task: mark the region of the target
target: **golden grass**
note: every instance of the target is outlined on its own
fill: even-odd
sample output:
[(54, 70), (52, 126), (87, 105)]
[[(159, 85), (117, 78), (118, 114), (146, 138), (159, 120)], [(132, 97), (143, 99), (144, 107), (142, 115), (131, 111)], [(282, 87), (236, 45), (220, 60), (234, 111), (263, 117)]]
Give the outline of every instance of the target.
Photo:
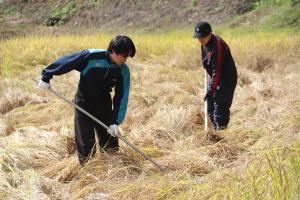
[[(86, 166), (81, 168), (78, 163), (74, 145), (73, 126), (73, 108), (48, 92), (36, 88), (30, 76), (38, 77), (43, 67), (63, 54), (87, 48), (105, 48), (112, 37), (108, 34), (102, 34), (31, 37), (21, 38), (4, 41), (0, 44), (0, 96), (0, 199), (7, 199), (198, 199), (299, 199), (299, 116), (300, 82), (299, 78), (300, 35), (285, 33), (262, 33), (238, 35), (225, 32), (221, 35), (228, 43), (238, 66), (239, 80), (233, 103), (230, 128), (220, 133), (225, 139), (217, 143), (207, 140), (203, 127), (203, 71), (200, 65), (199, 44), (191, 38), (191, 33), (174, 31), (169, 33), (142, 35), (132, 34), (137, 47), (137, 57), (129, 60), (132, 76), (131, 95), (126, 119), (121, 127), (127, 139), (137, 145), (145, 152), (169, 171), (163, 173), (123, 143), (119, 152), (114, 154), (97, 153)], [(73, 98), (79, 76), (76, 71), (62, 76), (53, 78), (52, 83), (54, 88), (70, 99)]]

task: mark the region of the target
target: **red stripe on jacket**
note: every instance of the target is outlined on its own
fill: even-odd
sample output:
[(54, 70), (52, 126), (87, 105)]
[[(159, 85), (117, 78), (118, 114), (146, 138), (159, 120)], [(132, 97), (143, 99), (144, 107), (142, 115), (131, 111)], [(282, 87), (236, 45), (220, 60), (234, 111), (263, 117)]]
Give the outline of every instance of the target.
[(221, 74), (222, 64), (223, 57), (222, 48), (221, 40), (214, 34), (213, 34), (215, 37), (215, 41), (217, 48), (217, 68), (215, 74), (215, 78), (214, 76), (213, 82), (211, 86), (211, 89), (210, 94), (213, 94), (217, 87), (219, 83)]

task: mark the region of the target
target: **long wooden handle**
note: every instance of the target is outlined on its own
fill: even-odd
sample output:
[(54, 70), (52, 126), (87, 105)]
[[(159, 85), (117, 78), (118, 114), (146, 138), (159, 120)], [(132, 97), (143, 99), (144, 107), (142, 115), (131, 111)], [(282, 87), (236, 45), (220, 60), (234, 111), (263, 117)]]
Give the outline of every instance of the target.
[[(48, 91), (49, 91), (58, 97), (62, 99), (66, 102), (74, 107), (92, 119), (97, 123), (104, 127), (107, 131), (109, 128), (109, 127), (92, 115), (88, 112), (86, 111), (76, 104), (69, 100), (65, 97), (57, 92), (51, 88), (49, 88)], [(128, 141), (123, 137), (121, 135), (117, 135), (117, 137), (127, 144), (129, 146), (139, 153), (141, 155), (146, 159), (148, 160), (156, 166), (162, 171), (165, 171), (165, 169), (152, 159), (143, 152), (136, 146)], [(37, 83), (39, 82), (33, 78), (32, 79), (33, 81)]]
[[(208, 132), (208, 118), (207, 114), (208, 116), (207, 111), (207, 99), (204, 103), (204, 124), (205, 132)], [(206, 95), (207, 89), (207, 74), (205, 70), (204, 71), (204, 95)]]

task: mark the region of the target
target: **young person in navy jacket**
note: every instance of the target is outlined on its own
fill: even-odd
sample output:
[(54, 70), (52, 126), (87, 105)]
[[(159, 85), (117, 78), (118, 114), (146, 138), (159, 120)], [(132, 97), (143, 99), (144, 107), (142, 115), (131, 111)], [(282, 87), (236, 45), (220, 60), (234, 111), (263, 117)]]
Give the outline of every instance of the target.
[[(118, 125), (121, 124), (125, 117), (127, 107), (130, 85), (130, 73), (128, 65), (125, 63), (128, 57), (134, 57), (136, 50), (133, 42), (128, 36), (116, 36), (109, 44), (107, 50), (97, 49), (89, 49), (64, 56), (60, 58), (45, 68), (42, 72), (42, 76), (38, 86), (46, 89), (50, 88), (50, 80), (55, 75), (61, 75), (69, 72), (73, 70), (80, 72), (80, 78), (77, 91), (75, 97), (75, 103), (104, 123), (110, 128), (107, 130), (100, 125), (96, 123), (90, 118), (75, 108), (75, 139), (78, 156), (80, 164), (83, 165), (87, 162), (89, 157), (94, 155), (96, 150), (95, 145), (95, 130), (98, 137), (101, 150), (110, 152), (117, 151), (119, 147), (118, 142), (118, 137), (119, 133)], [(112, 99), (111, 94), (113, 87), (115, 92)]]

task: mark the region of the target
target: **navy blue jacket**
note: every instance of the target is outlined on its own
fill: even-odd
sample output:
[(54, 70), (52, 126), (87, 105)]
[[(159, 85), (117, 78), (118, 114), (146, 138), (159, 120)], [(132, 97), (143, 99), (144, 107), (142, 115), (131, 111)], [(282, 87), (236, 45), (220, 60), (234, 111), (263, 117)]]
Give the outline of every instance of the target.
[(237, 72), (236, 67), (229, 48), (227, 44), (218, 36), (213, 33), (210, 41), (205, 45), (201, 45), (202, 60), (204, 68), (211, 78), (208, 87), (207, 95), (212, 95), (216, 91), (217, 87), (223, 85), (227, 87), (231, 87), (235, 88), (237, 81)]
[(111, 60), (109, 51), (97, 49), (88, 49), (68, 55), (60, 58), (51, 64), (42, 71), (42, 80), (49, 83), (50, 79), (55, 75), (61, 75), (69, 72), (75, 69), (81, 73), (76, 95), (88, 101), (100, 101), (109, 98), (111, 99), (110, 93), (114, 87), (115, 89), (115, 94), (113, 98), (113, 116), (112, 123), (120, 124), (124, 120), (126, 112), (128, 101), (130, 85), (130, 73), (128, 65), (126, 64), (117, 65)]

